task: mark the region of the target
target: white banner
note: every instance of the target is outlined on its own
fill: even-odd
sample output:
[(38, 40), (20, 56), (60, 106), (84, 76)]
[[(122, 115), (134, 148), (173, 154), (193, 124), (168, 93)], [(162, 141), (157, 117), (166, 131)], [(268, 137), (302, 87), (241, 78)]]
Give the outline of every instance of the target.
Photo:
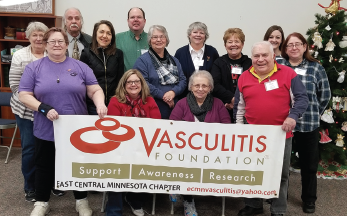
[(274, 198), (278, 197), (286, 133), (282, 131), (280, 126), (245, 125), (190, 122), (128, 117), (108, 116), (103, 120), (99, 120), (98, 116), (60, 116), (59, 120), (54, 121), (54, 128), (56, 151), (55, 185), (57, 189), (64, 190), (121, 191), (179, 194), (191, 194), (221, 196)]

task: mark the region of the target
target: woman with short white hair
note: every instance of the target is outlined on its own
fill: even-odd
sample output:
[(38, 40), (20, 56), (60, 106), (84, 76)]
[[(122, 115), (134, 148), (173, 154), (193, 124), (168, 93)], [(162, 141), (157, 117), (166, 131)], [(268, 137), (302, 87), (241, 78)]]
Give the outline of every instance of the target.
[(168, 119), (175, 104), (178, 100), (178, 96), (183, 93), (183, 92), (186, 87), (186, 78), (182, 70), (180, 62), (174, 57), (170, 55), (166, 49), (170, 41), (165, 27), (160, 25), (154, 25), (149, 28), (148, 35), (149, 51), (138, 58), (134, 65), (134, 69), (140, 70), (150, 89), (150, 93), (156, 101), (161, 113), (162, 119)]
[(20, 133), (22, 152), (22, 171), (24, 178), (24, 182), (25, 200), (35, 202), (35, 167), (34, 163), (35, 141), (33, 133), (33, 111), (20, 102), (18, 98), (18, 89), (21, 77), (27, 64), (46, 56), (45, 49), (45, 43), (43, 43), (43, 39), (44, 33), (49, 29), (46, 25), (40, 22), (31, 22), (27, 27), (25, 34), (30, 43), (29, 45), (15, 52), (13, 56), (9, 73), (9, 79), (10, 87), (13, 93), (11, 100), (11, 108), (15, 116)]
[[(214, 88), (214, 82), (212, 77), (210, 73), (206, 71), (197, 71), (190, 77), (188, 86), (189, 92), (186, 97), (180, 100), (176, 105), (171, 114), (169, 119), (174, 120), (193, 122), (222, 123), (231, 123), (230, 116), (222, 101), (218, 98), (214, 98), (211, 93)], [(197, 215), (197, 213), (192, 195), (183, 195), (184, 212), (185, 216), (193, 216)]]
[[(209, 72), (211, 71), (214, 62), (219, 56), (217, 50), (212, 46), (206, 44), (206, 40), (209, 38), (209, 34), (207, 26), (201, 22), (193, 22), (189, 27), (187, 31), (187, 35), (189, 42), (189, 44), (182, 47), (177, 50), (174, 56), (178, 59), (181, 64), (182, 68), (187, 80), (189, 80), (190, 76), (196, 71), (201, 70), (205, 70)], [(186, 97), (188, 92), (187, 87), (184, 93), (183, 93), (181, 98)]]

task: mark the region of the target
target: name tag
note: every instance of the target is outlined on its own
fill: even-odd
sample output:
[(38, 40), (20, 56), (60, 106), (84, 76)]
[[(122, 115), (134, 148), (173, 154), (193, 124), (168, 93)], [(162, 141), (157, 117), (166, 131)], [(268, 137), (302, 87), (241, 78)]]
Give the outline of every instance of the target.
[(141, 54), (143, 54), (149, 51), (146, 49), (141, 49)]
[(239, 75), (243, 72), (243, 68), (241, 67), (232, 67), (231, 65), (231, 73), (234, 74), (239, 74)]
[(269, 81), (264, 83), (265, 85), (266, 91), (275, 90), (273, 89), (278, 89), (279, 87), (277, 81), (278, 80), (271, 80), (273, 81)]
[(299, 75), (305, 76), (304, 75), (306, 74), (306, 70), (305, 69), (295, 68), (295, 72)]
[(204, 60), (200, 60), (196, 59), (194, 61), (194, 65), (197, 66), (203, 66), (204, 62)]

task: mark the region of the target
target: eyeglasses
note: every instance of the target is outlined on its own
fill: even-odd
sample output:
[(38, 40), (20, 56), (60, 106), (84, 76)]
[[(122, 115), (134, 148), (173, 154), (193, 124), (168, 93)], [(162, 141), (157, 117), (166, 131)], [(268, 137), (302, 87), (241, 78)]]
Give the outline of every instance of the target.
[(151, 39), (156, 40), (159, 38), (161, 40), (165, 39), (166, 37), (163, 35), (157, 36), (159, 35), (154, 35), (156, 36), (152, 36)]
[(51, 41), (47, 41), (47, 45), (48, 44), (52, 46), (56, 45), (57, 42), (59, 44), (57, 45), (62, 45), (66, 43), (65, 41), (61, 40), (57, 41), (53, 40)]
[(196, 89), (200, 89), (201, 88), (205, 90), (209, 88), (211, 86), (207, 85), (202, 84), (204, 85), (195, 84), (197, 85), (193, 85), (193, 88)]
[(139, 85), (140, 84), (140, 80), (136, 80), (134, 81), (127, 81), (126, 84), (129, 85), (133, 85), (134, 84)]
[(298, 48), (302, 46), (304, 44), (302, 43), (296, 43), (294, 44), (287, 44), (286, 48), (287, 47), (289, 49), (293, 48), (294, 47)]

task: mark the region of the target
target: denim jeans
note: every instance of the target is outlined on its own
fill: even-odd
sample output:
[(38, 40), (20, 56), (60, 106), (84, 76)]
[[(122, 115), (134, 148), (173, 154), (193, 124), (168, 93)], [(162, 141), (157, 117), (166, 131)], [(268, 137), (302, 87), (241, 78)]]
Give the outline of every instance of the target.
[(120, 192), (108, 192), (108, 200), (106, 208), (106, 216), (122, 216), (123, 203), (122, 198), (122, 193)]
[(20, 131), (21, 142), (22, 152), (22, 173), (24, 177), (24, 188), (25, 192), (34, 191), (35, 191), (35, 169), (36, 171), (35, 164), (34, 156), (35, 152), (35, 139), (33, 133), (33, 121), (27, 119), (21, 118), (17, 115), (15, 115), (16, 120), (18, 127)]
[(299, 160), (301, 172), (302, 191), (301, 198), (303, 202), (315, 202), (317, 199), (317, 171), (319, 160), (319, 149), (318, 145), (319, 139), (319, 128), (311, 132), (294, 132), (294, 151), (299, 153)]
[[(284, 152), (283, 163), (279, 193), (279, 197), (271, 199), (272, 200), (270, 210), (272, 214), (285, 214), (287, 209), (287, 195), (288, 189), (289, 173), (290, 159), (292, 147), (292, 138), (287, 138), (289, 139), (286, 139)], [(245, 198), (245, 205), (254, 208), (259, 208), (263, 207), (263, 200), (260, 198)]]

